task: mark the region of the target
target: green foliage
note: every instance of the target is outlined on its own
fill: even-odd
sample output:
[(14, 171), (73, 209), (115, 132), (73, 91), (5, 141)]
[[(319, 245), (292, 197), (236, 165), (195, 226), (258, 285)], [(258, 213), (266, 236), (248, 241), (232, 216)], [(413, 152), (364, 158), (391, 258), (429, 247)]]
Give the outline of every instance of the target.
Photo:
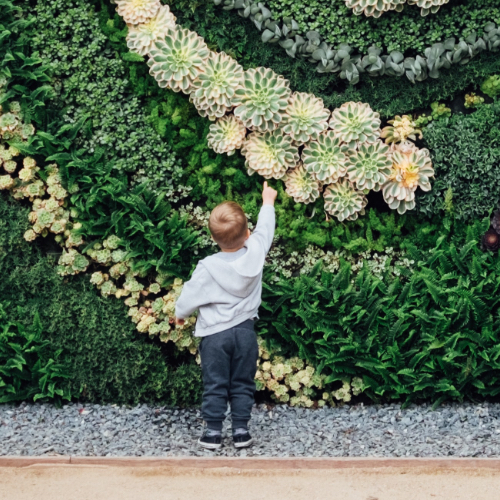
[(484, 81), (481, 87), (481, 91), (485, 94), (492, 98), (500, 95), (500, 75), (492, 75)]
[[(57, 400), (64, 399), (68, 400), (79, 395), (78, 391), (72, 393), (68, 386), (69, 373), (68, 366), (63, 364), (61, 349), (51, 353), (49, 348), (50, 342), (41, 338), (42, 326), (36, 314), (32, 325), (26, 327), (20, 323), (9, 321), (6, 310), (10, 307), (9, 303), (0, 304), (0, 403), (31, 400)], [(54, 360), (49, 356), (54, 355)]]
[(433, 122), (425, 129), (424, 138), (431, 152), (435, 173), (432, 191), (419, 195), (417, 209), (426, 214), (437, 213), (444, 208), (446, 192), (451, 188), (456, 217), (463, 219), (472, 219), (486, 214), (495, 207), (500, 197), (500, 186), (498, 165), (500, 161), (500, 103), (496, 103), (489, 105), (484, 105), (470, 115), (455, 114), (450, 117)]
[(11, 302), (7, 310), (9, 321), (28, 331), (37, 316), (42, 327), (41, 340), (48, 352), (47, 357), (57, 360), (56, 355), (62, 348), (64, 363), (70, 374), (67, 391), (75, 396), (82, 390), (81, 396), (87, 401), (123, 404), (133, 404), (158, 401), (165, 404), (186, 405), (198, 404), (201, 396), (201, 372), (192, 357), (182, 357), (174, 351), (163, 351), (164, 347), (135, 332), (135, 326), (127, 315), (128, 308), (120, 301), (114, 298), (103, 298), (85, 274), (64, 279), (56, 273), (57, 254), (60, 248), (43, 239), (44, 252), (34, 243), (27, 243), (22, 236), (29, 227), (27, 218), (29, 210), (1, 195), (0, 203), (0, 303)]
[(451, 99), (470, 85), (480, 82), (489, 75), (500, 72), (500, 59), (496, 53), (483, 53), (473, 59), (466, 65), (453, 66), (450, 70), (443, 70), (439, 79), (430, 79), (413, 84), (405, 77), (370, 77), (365, 74), (361, 76), (361, 82), (355, 86), (351, 86), (336, 75), (328, 73), (318, 74), (307, 60), (289, 58), (278, 44), (263, 44), (260, 35), (253, 24), (243, 19), (234, 11), (227, 12), (213, 5), (213, 0), (202, 0), (198, 3), (191, 0), (177, 0), (171, 7), (178, 20), (184, 27), (194, 30), (205, 39), (211, 49), (224, 51), (236, 59), (246, 68), (262, 66), (269, 67), (290, 81), (291, 88), (295, 91), (312, 93), (322, 98), (327, 106), (334, 108), (348, 101), (358, 101), (367, 103), (385, 118), (426, 108), (431, 102)]
[(438, 403), (445, 399), (497, 395), (500, 391), (500, 374), (499, 352), (500, 335), (499, 294), (500, 256), (482, 252), (478, 247), (477, 238), (489, 225), (489, 218), (465, 229), (459, 222), (455, 228), (451, 220), (445, 220), (445, 227), (433, 250), (423, 250), (418, 245), (409, 245), (408, 253), (417, 263), (413, 271), (401, 268), (401, 277), (378, 279), (365, 270), (353, 278), (349, 264), (344, 263), (337, 275), (321, 271), (321, 263), (309, 274), (289, 280), (282, 280), (275, 286), (265, 286), (264, 301), (259, 330), (271, 344), (280, 344), (291, 354), (296, 354), (314, 364), (326, 375), (328, 384), (353, 376), (362, 376), (366, 389), (365, 394), (373, 400), (403, 399), (407, 402), (429, 398)]
[(452, 2), (441, 7), (437, 13), (422, 18), (419, 7), (405, 5), (403, 12), (389, 11), (377, 19), (363, 15), (356, 16), (350, 8), (346, 6), (344, 0), (313, 0), (308, 2), (306, 6), (292, 0), (271, 0), (267, 3), (275, 18), (282, 19), (287, 16), (298, 22), (302, 36), (312, 30), (319, 32), (321, 36), (334, 45), (347, 43), (364, 53), (373, 44), (389, 51), (396, 50), (403, 52), (414, 50), (421, 54), (426, 47), (451, 37), (465, 38), (474, 31), (481, 34), (486, 23), (493, 21), (500, 22), (500, 9), (496, 0), (466, 0), (462, 2)]

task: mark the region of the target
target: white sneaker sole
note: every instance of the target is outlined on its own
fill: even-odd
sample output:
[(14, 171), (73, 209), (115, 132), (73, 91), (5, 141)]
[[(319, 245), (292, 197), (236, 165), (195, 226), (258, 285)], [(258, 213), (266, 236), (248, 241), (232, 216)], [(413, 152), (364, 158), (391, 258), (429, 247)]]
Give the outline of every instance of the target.
[(234, 443), (235, 448), (242, 448), (249, 447), (252, 443), (253, 445), (254, 440), (252, 437), (251, 439), (245, 442), (238, 443)]
[(222, 444), (210, 443), (206, 443), (201, 441), (201, 439), (198, 440), (198, 445), (206, 449), (212, 449), (210, 450), (220, 449), (222, 446)]

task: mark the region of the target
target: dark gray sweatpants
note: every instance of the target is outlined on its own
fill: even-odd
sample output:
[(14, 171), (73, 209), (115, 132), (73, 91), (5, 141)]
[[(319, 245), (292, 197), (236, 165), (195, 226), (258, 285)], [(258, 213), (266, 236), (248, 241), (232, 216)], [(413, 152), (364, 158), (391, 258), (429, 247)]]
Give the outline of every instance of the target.
[(254, 401), (256, 365), (258, 357), (258, 347), (253, 320), (248, 320), (232, 328), (203, 338), (200, 345), (201, 364), (204, 388), (202, 407), (202, 415), (209, 429), (221, 430), (227, 407), (228, 400), (231, 406), (232, 424), (233, 429), (240, 428), (246, 428), (251, 415), (251, 411)]

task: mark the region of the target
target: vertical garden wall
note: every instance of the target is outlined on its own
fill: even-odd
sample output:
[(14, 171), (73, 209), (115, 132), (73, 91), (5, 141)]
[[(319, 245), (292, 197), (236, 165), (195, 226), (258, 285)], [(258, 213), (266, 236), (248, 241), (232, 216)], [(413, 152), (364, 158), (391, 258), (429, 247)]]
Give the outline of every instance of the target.
[[(494, 1), (452, 1), (439, 6), (410, 1), (401, 8), (388, 1), (384, 12), (359, 11), (359, 2), (316, 2), (304, 10), (286, 2), (253, 3), (249, 0), (160, 3), (156, 0), (1, 2), (0, 47), (0, 162), (0, 322), (0, 401), (73, 398), (120, 403), (158, 400), (168, 404), (196, 405), (201, 390), (192, 317), (183, 328), (172, 325), (175, 300), (199, 259), (215, 251), (205, 226), (211, 209), (226, 198), (240, 202), (252, 225), (258, 213), (264, 177), (278, 190), (276, 238), (265, 267), (264, 299), (258, 324), (261, 346), (257, 383), (276, 401), (309, 407), (347, 402), (353, 399), (414, 401), (494, 397), (499, 392), (500, 320), (498, 312), (500, 216), (495, 215), (499, 200), (500, 136), (500, 12)], [(474, 22), (463, 22), (467, 12)]]

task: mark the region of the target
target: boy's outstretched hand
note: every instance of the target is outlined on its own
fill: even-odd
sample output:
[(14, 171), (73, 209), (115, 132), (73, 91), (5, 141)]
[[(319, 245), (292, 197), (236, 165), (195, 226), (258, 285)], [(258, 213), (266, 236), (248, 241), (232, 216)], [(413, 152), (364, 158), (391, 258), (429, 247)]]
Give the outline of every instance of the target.
[(263, 205), (274, 205), (276, 197), (277, 197), (277, 191), (269, 186), (268, 185), (268, 184), (266, 180), (263, 185), (263, 190), (262, 195), (263, 201)]

